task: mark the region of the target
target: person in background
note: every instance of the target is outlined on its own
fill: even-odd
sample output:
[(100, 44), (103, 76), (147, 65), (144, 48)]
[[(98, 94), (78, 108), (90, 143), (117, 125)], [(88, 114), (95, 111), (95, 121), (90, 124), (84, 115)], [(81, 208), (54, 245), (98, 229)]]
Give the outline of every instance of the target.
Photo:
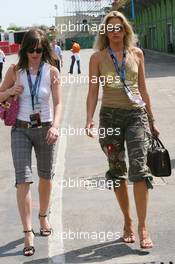
[(145, 52), (142, 46), (140, 40), (139, 42), (139, 38), (138, 41), (136, 43), (136, 47), (140, 48), (142, 51), (144, 56), (145, 56)]
[(61, 47), (58, 45), (57, 46), (57, 42), (55, 38), (53, 40), (52, 38), (51, 45), (51, 46), (53, 50), (55, 55), (55, 59), (56, 65), (59, 71), (60, 73), (61, 71), (61, 67), (63, 67), (63, 60)]
[(5, 55), (2, 49), (0, 47), (0, 83), (2, 81), (2, 77), (3, 65), (5, 61)]
[(137, 34), (137, 30), (135, 25), (133, 25), (132, 28), (136, 38), (136, 45), (135, 46), (141, 49), (143, 53), (144, 57), (145, 56), (145, 52), (143, 48), (139, 39), (139, 34)]
[[(130, 181), (133, 182), (133, 189), (138, 221), (138, 232), (141, 248), (148, 249), (153, 247), (153, 243), (149, 235), (147, 224), (148, 198), (149, 194), (148, 189), (153, 188), (152, 183), (153, 178), (147, 165), (147, 154), (150, 144), (152, 136), (159, 136), (159, 131), (155, 124), (155, 121), (152, 110), (150, 97), (147, 89), (145, 80), (144, 59), (142, 50), (135, 46), (135, 35), (129, 22), (123, 14), (116, 11), (111, 11), (104, 19), (102, 25), (105, 25), (105, 33), (97, 35), (95, 47), (98, 50), (91, 56), (89, 68), (89, 90), (87, 100), (87, 117), (86, 130), (88, 136), (93, 137), (93, 132), (92, 130), (94, 126), (93, 117), (98, 100), (100, 77), (105, 77), (105, 82), (103, 81), (103, 90), (102, 103), (100, 111), (100, 122), (99, 129), (105, 130), (105, 137), (99, 137), (100, 145), (108, 160), (109, 168), (106, 174), (106, 180), (113, 183), (114, 191), (123, 215), (124, 224), (123, 225), (123, 241), (126, 243), (134, 243), (136, 238), (130, 207), (127, 178), (127, 170), (125, 158), (125, 142), (129, 159), (129, 167), (128, 176)], [(94, 76), (98, 81), (94, 83)]]
[(78, 69), (78, 74), (81, 74), (80, 63), (80, 44), (77, 42), (73, 40), (72, 41), (72, 46), (71, 51), (73, 54), (71, 57), (71, 63), (69, 73), (72, 74), (73, 74), (73, 70), (75, 61), (76, 61)]
[[(19, 53), (19, 59), (16, 65), (10, 65), (0, 89), (0, 103), (5, 101), (11, 96), (19, 96), (19, 111), (17, 117), (16, 123), (11, 130), (11, 149), (15, 171), (17, 192), (17, 202), (25, 236), (23, 253), (24, 257), (33, 255), (35, 251), (34, 244), (34, 234), (32, 226), (32, 200), (30, 186), (33, 182), (32, 173), (32, 149), (34, 149), (36, 155), (38, 176), (39, 176), (39, 208), (40, 236), (49, 236), (52, 230), (48, 219), (49, 208), (52, 186), (52, 180), (54, 176), (53, 162), (55, 150), (55, 145), (58, 138), (58, 129), (61, 109), (60, 92), (60, 75), (58, 70), (55, 66), (53, 53), (46, 36), (41, 29), (32, 29), (25, 33)], [(52, 109), (52, 103), (53, 101), (53, 112)], [(52, 97), (51, 103), (50, 97)]]
[(60, 46), (63, 51), (64, 49), (64, 44), (62, 40), (60, 42)]

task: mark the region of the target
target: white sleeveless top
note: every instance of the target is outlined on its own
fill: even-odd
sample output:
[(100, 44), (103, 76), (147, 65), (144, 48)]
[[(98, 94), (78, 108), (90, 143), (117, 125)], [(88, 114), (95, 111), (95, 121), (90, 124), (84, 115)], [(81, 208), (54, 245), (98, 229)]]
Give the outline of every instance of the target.
[[(51, 80), (50, 73), (51, 65), (47, 63), (44, 63), (42, 70), (41, 80), (38, 95), (41, 113), (40, 112), (41, 122), (45, 122), (52, 121), (53, 116), (51, 102), (50, 103), (51, 87)], [(24, 87), (23, 93), (21, 94), (19, 98), (19, 102), (20, 106), (18, 116), (17, 114), (17, 119), (24, 121), (28, 121), (29, 123), (30, 119), (29, 116), (33, 113), (31, 95), (29, 86), (28, 81), (27, 74), (26, 70), (19, 72), (19, 80), (20, 84)], [(31, 75), (31, 79), (33, 84), (35, 83), (36, 75)]]

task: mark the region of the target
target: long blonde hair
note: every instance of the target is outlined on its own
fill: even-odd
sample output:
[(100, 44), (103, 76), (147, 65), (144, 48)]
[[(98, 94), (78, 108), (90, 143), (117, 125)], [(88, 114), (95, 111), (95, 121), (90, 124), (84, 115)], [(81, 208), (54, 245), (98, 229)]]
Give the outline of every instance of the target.
[(98, 33), (94, 44), (94, 49), (100, 50), (100, 51), (108, 47), (109, 45), (109, 40), (106, 33), (107, 31), (107, 25), (110, 19), (113, 18), (119, 18), (122, 22), (124, 26), (125, 32), (124, 41), (124, 45), (125, 49), (130, 50), (131, 50), (133, 46), (135, 46), (137, 39), (136, 35), (135, 35), (131, 25), (124, 15), (120, 12), (116, 11), (111, 11), (110, 13), (105, 16), (103, 21), (100, 27), (104, 29), (104, 31), (102, 34), (100, 29)]

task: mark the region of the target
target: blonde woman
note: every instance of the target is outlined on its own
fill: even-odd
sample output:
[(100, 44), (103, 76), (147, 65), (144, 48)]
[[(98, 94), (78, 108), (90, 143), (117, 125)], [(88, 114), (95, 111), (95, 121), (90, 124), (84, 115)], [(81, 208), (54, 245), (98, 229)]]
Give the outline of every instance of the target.
[(151, 133), (155, 136), (159, 136), (159, 130), (156, 128), (150, 101), (145, 82), (144, 61), (143, 51), (135, 46), (136, 39), (131, 26), (123, 14), (116, 11), (111, 11), (104, 19), (103, 24), (104, 28), (99, 32), (96, 40), (95, 47), (98, 51), (91, 55), (89, 73), (90, 82), (87, 100), (87, 120), (86, 127), (88, 136), (93, 137), (93, 133), (92, 129), (94, 125), (93, 117), (96, 107), (98, 96), (100, 80), (103, 76), (103, 92), (102, 103), (100, 113), (100, 125), (99, 129), (104, 129), (106, 133), (104, 138), (99, 139), (100, 144), (108, 159), (109, 165), (109, 169), (106, 174), (107, 180), (113, 183), (114, 191), (124, 217), (123, 239), (125, 243), (131, 243), (135, 242), (135, 234), (130, 209), (127, 183), (126, 178), (127, 169), (125, 159), (125, 148), (124, 144), (126, 143), (129, 161), (129, 169), (128, 173), (129, 179), (133, 184), (133, 188), (138, 220), (138, 231), (140, 242), (140, 247), (148, 249), (153, 247), (153, 243), (149, 235), (146, 222), (148, 201), (148, 189), (152, 188), (152, 177), (146, 165), (147, 150), (150, 142), (150, 137)]

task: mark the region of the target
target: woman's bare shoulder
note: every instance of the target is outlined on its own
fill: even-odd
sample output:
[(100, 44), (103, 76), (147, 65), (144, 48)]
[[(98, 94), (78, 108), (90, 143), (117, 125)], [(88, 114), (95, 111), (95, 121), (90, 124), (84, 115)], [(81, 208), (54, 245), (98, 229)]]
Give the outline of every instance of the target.
[(6, 73), (6, 76), (4, 77), (9, 78), (15, 80), (16, 80), (16, 71), (17, 73), (16, 65), (15, 64), (11, 64), (8, 69)]
[(98, 62), (100, 62), (104, 57), (106, 51), (104, 50), (100, 51), (98, 51), (94, 52), (91, 56), (91, 61), (95, 61), (94, 60)]
[(59, 74), (59, 70), (57, 69), (58, 68), (52, 65), (48, 65), (50, 66), (50, 70), (52, 74), (56, 73), (54, 74)]
[(16, 65), (12, 64), (8, 69), (5, 75), (4, 81), (3, 81), (1, 86), (0, 89), (1, 92), (4, 91), (9, 88), (13, 86), (16, 80)]
[(139, 48), (138, 47), (134, 47), (131, 49), (134, 54), (139, 58), (141, 58), (139, 59), (143, 58), (144, 54), (143, 56), (143, 51)]

